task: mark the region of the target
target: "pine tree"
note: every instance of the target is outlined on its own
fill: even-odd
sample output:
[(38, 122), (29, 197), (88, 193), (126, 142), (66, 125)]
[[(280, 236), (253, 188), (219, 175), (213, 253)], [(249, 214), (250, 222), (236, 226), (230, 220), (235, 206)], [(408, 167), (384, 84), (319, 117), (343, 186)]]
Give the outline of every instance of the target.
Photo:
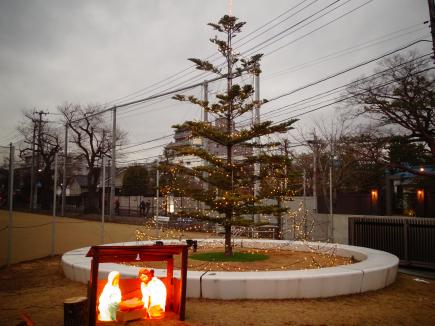
[[(174, 99), (192, 103), (209, 112), (225, 123), (221, 126), (214, 126), (208, 122), (188, 121), (180, 125), (173, 126), (176, 130), (190, 132), (191, 137), (201, 137), (209, 143), (220, 145), (225, 149), (225, 155), (221, 156), (214, 155), (203, 148), (186, 145), (170, 148), (178, 155), (192, 155), (205, 161), (204, 165), (193, 167), (168, 162), (160, 167), (171, 175), (185, 176), (182, 188), (178, 183), (173, 184), (174, 191), (204, 203), (207, 210), (199, 210), (192, 216), (220, 223), (225, 229), (225, 255), (232, 255), (231, 225), (253, 225), (253, 214), (278, 214), (287, 210), (276, 205), (266, 205), (264, 199), (288, 195), (290, 190), (279, 187), (266, 191), (253, 192), (253, 184), (261, 182), (261, 178), (270, 177), (270, 173), (254, 173), (254, 164), (261, 164), (263, 171), (268, 171), (267, 166), (287, 165), (291, 163), (285, 155), (270, 154), (276, 143), (261, 144), (260, 137), (276, 133), (286, 133), (296, 120), (273, 125), (272, 121), (258, 122), (251, 126), (236, 130), (236, 119), (249, 114), (258, 106), (266, 102), (253, 100), (254, 88), (249, 84), (241, 85), (233, 83), (233, 79), (244, 73), (259, 74), (261, 53), (245, 59), (232, 51), (232, 39), (241, 32), (244, 22), (239, 22), (236, 17), (226, 15), (216, 24), (212, 23), (208, 24), (216, 31), (225, 35), (226, 40), (220, 39), (216, 36), (209, 41), (217, 45), (219, 51), (224, 58), (226, 67), (217, 66), (208, 61), (193, 58), (188, 59), (196, 64), (197, 69), (214, 73), (225, 78), (227, 82), (226, 92), (217, 94), (215, 103), (201, 100), (193, 96), (176, 95)], [(243, 148), (252, 154), (242, 159), (234, 157), (234, 152)], [(190, 187), (186, 187), (186, 177), (191, 179)]]

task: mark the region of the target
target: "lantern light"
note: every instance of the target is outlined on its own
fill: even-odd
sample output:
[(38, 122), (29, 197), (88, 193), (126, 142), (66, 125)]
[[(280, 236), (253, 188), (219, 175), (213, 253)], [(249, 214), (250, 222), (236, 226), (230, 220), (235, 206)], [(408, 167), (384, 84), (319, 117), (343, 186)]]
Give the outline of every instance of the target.
[(417, 189), (417, 200), (420, 201), (424, 201), (424, 189)]

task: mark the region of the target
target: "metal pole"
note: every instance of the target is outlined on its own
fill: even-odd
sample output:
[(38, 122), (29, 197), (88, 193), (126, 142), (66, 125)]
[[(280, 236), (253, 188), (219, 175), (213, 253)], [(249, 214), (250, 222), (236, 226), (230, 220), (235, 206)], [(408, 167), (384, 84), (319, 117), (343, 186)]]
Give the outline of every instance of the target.
[(32, 152), (31, 171), (30, 190), (30, 200), (29, 207), (32, 212), (34, 208), (33, 201), (34, 203), (34, 197), (35, 177), (35, 149), (36, 129), (36, 124), (34, 119), (32, 119), (33, 124), (33, 128), (32, 147)]
[(53, 194), (53, 210), (52, 217), (53, 215), (52, 222), (52, 235), (51, 252), (51, 256), (55, 256), (55, 251), (56, 231), (56, 209), (57, 191), (58, 165), (57, 167), (58, 159), (58, 154), (56, 151), (54, 161), (54, 173)]
[(156, 207), (155, 212), (156, 210), (156, 218), (159, 214), (159, 172), (158, 167), (157, 165), (156, 176)]
[[(203, 86), (203, 100), (204, 102), (208, 102), (208, 82), (206, 81), (204, 81)], [(208, 111), (204, 109), (203, 114), (203, 120), (204, 122), (208, 122)]]
[(13, 218), (13, 198), (14, 176), (14, 147), (11, 142), (10, 147), (9, 170), (9, 210), (8, 233), (8, 248), (6, 262), (7, 266), (9, 266), (11, 262), (12, 256), (12, 240)]
[[(254, 175), (256, 179), (254, 183), (254, 197), (257, 197), (259, 195), (260, 183), (258, 179), (257, 178), (260, 174), (260, 164), (255, 162), (254, 167)], [(254, 75), (255, 89), (255, 101), (259, 102), (260, 98), (260, 78), (259, 73)], [(260, 122), (260, 104), (257, 104), (254, 111), (253, 124), (254, 125), (259, 124)], [(255, 223), (259, 222), (259, 214), (255, 214), (254, 217), (254, 221)], [(255, 147), (254, 151), (254, 155), (257, 156), (259, 155), (259, 149)], [(257, 137), (256, 141), (260, 144), (260, 137)]]
[(308, 240), (307, 231), (307, 225), (308, 219), (306, 207), (306, 172), (304, 168), (303, 173), (303, 213), (304, 231), (304, 240)]
[(331, 239), (333, 240), (334, 227), (333, 222), (333, 209), (332, 202), (333, 204), (332, 191), (332, 162), (331, 160), (331, 165), (329, 169), (329, 190), (330, 194), (329, 202), (329, 206), (331, 225)]
[(101, 215), (101, 219), (100, 238), (100, 243), (103, 244), (104, 244), (104, 234), (105, 208), (105, 164), (104, 155), (102, 158), (102, 200), (101, 204), (102, 208)]
[(110, 199), (110, 217), (114, 216), (114, 203), (116, 180), (115, 181), (116, 169), (116, 137), (117, 139), (116, 132), (116, 107), (113, 107), (112, 114), (113, 118), (112, 133), (112, 159), (111, 168)]
[(433, 50), (434, 55), (432, 57), (435, 63), (435, 5), (434, 0), (428, 0), (429, 11), (430, 21), (431, 34), (432, 38)]
[[(203, 100), (204, 102), (208, 102), (208, 82), (204, 80), (203, 91)], [(203, 149), (208, 152), (208, 145), (207, 138), (203, 137), (202, 140), (203, 144)], [(203, 122), (208, 123), (208, 112), (205, 108), (203, 114)], [(209, 188), (207, 183), (203, 181), (203, 188), (206, 192)], [(206, 205), (204, 201), (202, 204), (202, 208), (203, 212), (205, 211), (206, 207)], [(208, 177), (208, 173), (204, 172), (202, 177), (207, 178)], [(205, 166), (208, 162), (204, 160), (204, 164)]]
[(67, 183), (67, 175), (66, 177), (67, 171), (67, 161), (68, 153), (67, 149), (68, 145), (68, 126), (66, 123), (65, 127), (65, 131), (64, 150), (63, 173), (62, 187), (61, 188), (62, 192), (61, 213), (62, 216), (65, 216), (66, 193)]
[(304, 168), (303, 173), (303, 204), (304, 212), (305, 214), (306, 206), (306, 171)]
[(317, 213), (317, 189), (317, 144), (316, 137), (314, 137), (313, 147), (314, 145), (313, 154), (313, 188), (314, 206), (313, 208), (316, 213)]

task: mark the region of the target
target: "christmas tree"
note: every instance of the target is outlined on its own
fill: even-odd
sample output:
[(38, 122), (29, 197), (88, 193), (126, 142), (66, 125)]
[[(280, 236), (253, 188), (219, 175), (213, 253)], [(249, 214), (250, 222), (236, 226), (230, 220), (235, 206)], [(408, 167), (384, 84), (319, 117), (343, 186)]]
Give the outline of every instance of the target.
[[(275, 199), (289, 195), (289, 190), (279, 182), (280, 186), (259, 190), (263, 178), (272, 179), (271, 172), (290, 164), (288, 157), (274, 152), (277, 143), (261, 141), (261, 137), (277, 133), (286, 133), (296, 120), (275, 124), (271, 121), (259, 122), (259, 118), (253, 125), (236, 129), (236, 123), (243, 116), (247, 116), (267, 100), (253, 100), (254, 88), (251, 84), (239, 85), (232, 81), (243, 73), (260, 74), (261, 53), (248, 58), (243, 58), (232, 50), (232, 39), (241, 32), (244, 22), (239, 22), (236, 17), (226, 15), (216, 24), (208, 24), (216, 31), (224, 35), (226, 39), (220, 39), (216, 36), (209, 41), (217, 45), (219, 52), (225, 59), (225, 66), (214, 65), (206, 60), (188, 59), (196, 64), (197, 69), (214, 73), (227, 80), (226, 92), (216, 94), (216, 103), (210, 103), (192, 96), (176, 95), (173, 99), (190, 102), (216, 117), (217, 124), (201, 121), (188, 121), (180, 125), (173, 126), (177, 132), (188, 132), (192, 138), (203, 138), (209, 147), (188, 145), (170, 147), (176, 156), (194, 156), (200, 159), (203, 164), (191, 167), (169, 160), (160, 167), (166, 171), (174, 181), (166, 192), (171, 192), (190, 197), (202, 203), (205, 209), (198, 210), (189, 216), (220, 223), (225, 231), (225, 255), (232, 255), (231, 228), (234, 225), (248, 226), (259, 222), (251, 217), (261, 214), (271, 214), (278, 215), (287, 210), (277, 203), (271, 205), (266, 203), (267, 198)], [(211, 145), (222, 150), (216, 152), (209, 151)], [(268, 170), (268, 166), (274, 167)]]

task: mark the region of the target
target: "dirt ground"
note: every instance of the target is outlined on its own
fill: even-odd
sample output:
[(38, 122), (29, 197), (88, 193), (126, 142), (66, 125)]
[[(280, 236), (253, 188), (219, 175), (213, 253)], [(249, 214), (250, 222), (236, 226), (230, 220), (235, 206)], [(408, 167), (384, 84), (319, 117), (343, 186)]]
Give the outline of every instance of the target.
[[(397, 281), (389, 287), (379, 291), (362, 294), (325, 299), (307, 300), (244, 300), (230, 301), (187, 299), (186, 322), (176, 320), (152, 321), (151, 325), (378, 325), (435, 325), (435, 281), (399, 274)], [(22, 320), (21, 314), (27, 314), (38, 325), (63, 325), (63, 303), (66, 298), (86, 295), (86, 288), (84, 284), (71, 281), (65, 278), (62, 271), (60, 256), (35, 260), (30, 260), (51, 255), (52, 216), (39, 215), (14, 212), (13, 223), (11, 259), (12, 266), (0, 268), (0, 326), (18, 325)], [(56, 237), (55, 247), (57, 255), (69, 250), (100, 243), (100, 223), (67, 218), (56, 218)], [(125, 224), (105, 223), (105, 238), (107, 242), (130, 241), (136, 240), (138, 228), (148, 238), (177, 238), (181, 235), (168, 231), (148, 230), (141, 226)], [(0, 210), (0, 265), (4, 264), (7, 252), (8, 226), (7, 212)], [(207, 237), (211, 235), (185, 234), (181, 237)], [(128, 323), (128, 325), (150, 325), (150, 321), (138, 323)]]
[[(400, 273), (397, 281), (389, 287), (379, 291), (327, 299), (283, 300), (243, 300), (227, 301), (196, 299), (187, 299), (186, 321), (182, 322), (177, 320), (144, 322), (143, 323), (131, 322), (127, 325), (273, 325), (435, 325), (435, 281), (418, 278)], [(63, 325), (63, 301), (69, 297), (86, 295), (86, 289), (84, 284), (71, 281), (63, 277), (60, 256), (16, 264), (0, 270), (0, 325), (16, 325), (22, 320), (20, 314), (25, 313), (38, 325)]]
[[(257, 253), (267, 255), (269, 259), (249, 262), (210, 262), (197, 260), (188, 258), (188, 269), (196, 271), (266, 271), (286, 270), (311, 269), (351, 264), (353, 262), (351, 258), (340, 257), (329, 251), (324, 253), (308, 252), (309, 246), (306, 251), (296, 251), (290, 250), (270, 249), (266, 250), (258, 249), (249, 249), (233, 248), (234, 252), (253, 253)], [(152, 268), (165, 268), (167, 262), (148, 262), (144, 263), (132, 263), (129, 265)], [(199, 248), (197, 253), (212, 252), (220, 252), (222, 249)], [(174, 260), (174, 267), (179, 269), (181, 265), (181, 260), (178, 254)], [(189, 257), (193, 254), (190, 250)]]

